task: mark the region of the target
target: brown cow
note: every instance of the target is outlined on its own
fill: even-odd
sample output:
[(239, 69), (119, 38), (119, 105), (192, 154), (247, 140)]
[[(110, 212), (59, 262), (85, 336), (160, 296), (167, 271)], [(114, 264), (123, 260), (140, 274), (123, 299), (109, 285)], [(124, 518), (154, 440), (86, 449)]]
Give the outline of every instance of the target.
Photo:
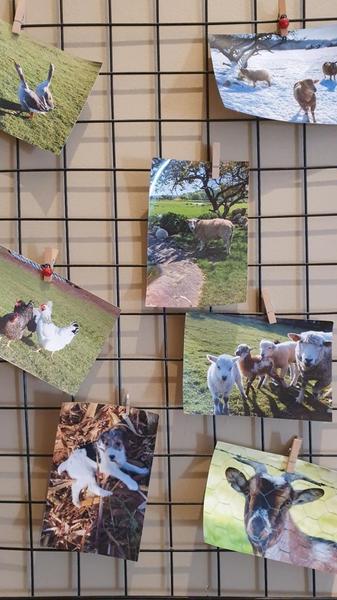
[(320, 80), (306, 79), (295, 83), (293, 88), (294, 96), (301, 108), (305, 113), (307, 117), (308, 122), (310, 122), (309, 115), (309, 108), (312, 115), (313, 122), (316, 123), (315, 113), (316, 105), (316, 93), (317, 89), (314, 84)]

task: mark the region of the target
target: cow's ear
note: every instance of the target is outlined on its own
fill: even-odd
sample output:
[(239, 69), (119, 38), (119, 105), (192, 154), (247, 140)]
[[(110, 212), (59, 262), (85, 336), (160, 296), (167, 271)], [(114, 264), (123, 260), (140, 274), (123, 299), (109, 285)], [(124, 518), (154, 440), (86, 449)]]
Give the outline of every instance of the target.
[(295, 497), (294, 495), (293, 505), (298, 505), (307, 503), (312, 502), (319, 499), (320, 498), (324, 495), (324, 490), (319, 488), (312, 488), (308, 489), (299, 491), (295, 491)]
[(299, 334), (293, 333), (288, 333), (288, 338), (295, 342), (300, 341), (301, 337)]
[(243, 473), (236, 468), (228, 467), (225, 472), (226, 477), (228, 482), (234, 490), (247, 496), (249, 486), (248, 481)]
[(209, 363), (216, 363), (218, 357), (214, 355), (207, 354), (207, 359)]

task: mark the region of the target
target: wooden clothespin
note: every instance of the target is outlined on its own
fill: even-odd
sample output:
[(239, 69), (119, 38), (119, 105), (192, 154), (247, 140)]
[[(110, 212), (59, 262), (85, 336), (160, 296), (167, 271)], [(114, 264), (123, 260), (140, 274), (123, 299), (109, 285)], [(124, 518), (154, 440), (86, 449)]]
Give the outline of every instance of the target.
[(214, 142), (212, 146), (212, 178), (214, 179), (218, 179), (220, 175), (220, 143), (218, 142)]
[(288, 473), (293, 473), (295, 472), (296, 464), (299, 452), (301, 448), (303, 442), (302, 438), (296, 437), (293, 440), (289, 455), (286, 471)]
[(126, 393), (124, 397), (124, 404), (126, 411), (126, 415), (129, 415), (130, 407), (130, 394), (128, 393)]
[(41, 274), (44, 281), (51, 282), (53, 277), (54, 265), (59, 252), (57, 248), (46, 247), (44, 251), (43, 258), (41, 265)]
[(273, 324), (277, 323), (277, 321), (274, 309), (269, 292), (270, 291), (266, 288), (262, 288), (262, 297), (264, 304), (269, 324)]
[(21, 27), (24, 21), (25, 14), (26, 10), (26, 0), (17, 0), (16, 3), (16, 8), (12, 29), (12, 33), (19, 35), (21, 32)]
[(278, 0), (278, 32), (284, 39), (287, 37), (288, 33), (289, 24), (289, 20), (287, 16), (286, 5), (286, 0)]

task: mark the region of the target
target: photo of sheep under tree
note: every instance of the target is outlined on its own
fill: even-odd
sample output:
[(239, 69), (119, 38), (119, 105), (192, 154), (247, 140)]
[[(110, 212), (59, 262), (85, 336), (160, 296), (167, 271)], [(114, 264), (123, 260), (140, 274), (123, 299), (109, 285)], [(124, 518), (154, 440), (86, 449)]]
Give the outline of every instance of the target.
[(39, 378), (69, 394), (75, 394), (89, 372), (113, 328), (119, 313), (119, 309), (100, 298), (77, 286), (54, 272), (51, 282), (44, 282), (40, 265), (15, 252), (0, 246), (0, 357)]
[(149, 200), (147, 286), (146, 307), (184, 307), (188, 308), (239, 303), (246, 301), (247, 281), (248, 191), (249, 170), (247, 162), (221, 162), (218, 178), (213, 179), (211, 164), (207, 162), (194, 162), (155, 158), (152, 163)]
[(193, 312), (186, 315), (184, 347), (183, 388), (184, 413), (287, 418), (291, 419), (332, 421), (332, 335), (333, 323), (328, 321), (287, 319), (278, 319), (276, 324), (270, 325), (265, 317), (237, 316)]
[(337, 472), (299, 459), (296, 462), (295, 472), (287, 472), (288, 456), (284, 456), (226, 443), (218, 442), (214, 451), (209, 471), (204, 501), (203, 524), (205, 542), (217, 547), (331, 573), (337, 573)]
[(67, 53), (55, 47), (46, 45), (23, 33), (16, 35), (12, 33), (10, 24), (0, 21), (0, 130), (29, 143), (59, 155), (77, 121), (100, 70), (101, 63), (86, 60)]
[(300, 123), (337, 124), (336, 100), (337, 96), (337, 25), (318, 28), (289, 31), (286, 39), (274, 33), (243, 34), (237, 35), (211, 35), (209, 39), (214, 72), (221, 99), (225, 107), (239, 112), (270, 119)]
[(139, 553), (158, 424), (158, 415), (147, 411), (106, 404), (86, 403), (64, 403), (61, 408), (60, 419), (57, 431), (41, 537), (42, 546), (63, 550), (98, 554), (136, 561)]

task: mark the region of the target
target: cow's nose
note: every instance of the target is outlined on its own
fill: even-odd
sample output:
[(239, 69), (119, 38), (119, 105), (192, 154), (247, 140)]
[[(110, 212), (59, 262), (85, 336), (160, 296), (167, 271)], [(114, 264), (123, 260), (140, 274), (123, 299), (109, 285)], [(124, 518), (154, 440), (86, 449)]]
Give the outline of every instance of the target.
[(227, 379), (227, 376), (224, 376), (223, 374), (222, 379), (224, 381), (228, 380)]

